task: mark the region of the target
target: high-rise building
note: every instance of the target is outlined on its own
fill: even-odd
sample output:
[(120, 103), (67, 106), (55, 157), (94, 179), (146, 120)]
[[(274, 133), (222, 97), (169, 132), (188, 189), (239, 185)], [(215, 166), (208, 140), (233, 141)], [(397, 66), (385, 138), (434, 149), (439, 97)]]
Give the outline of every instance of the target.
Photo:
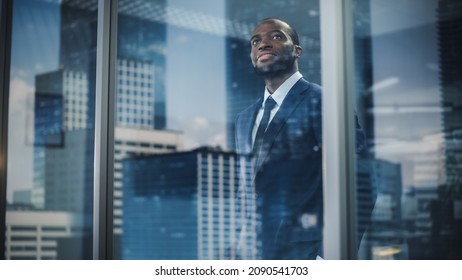
[(155, 127), (155, 84), (155, 76), (157, 72), (154, 65), (149, 62), (129, 60), (130, 59), (118, 59), (118, 72), (117, 79), (118, 83), (117, 90), (117, 106), (116, 110), (117, 117), (116, 126), (121, 127), (127, 127), (145, 129), (154, 129)]
[(437, 246), (448, 253), (439, 255), (457, 259), (462, 258), (462, 155), (462, 82), (460, 75), (462, 68), (462, 3), (457, 1), (439, 0), (437, 9), (438, 27), (438, 38), (441, 100), (443, 109), (442, 114), (445, 156), (446, 183), (440, 185), (438, 190), (439, 198), (433, 203), (432, 213), (435, 223), (432, 235), (440, 235)]
[(440, 87), (442, 95), (441, 101), (444, 109), (442, 115), (445, 145), (446, 167), (447, 194), (453, 199), (462, 195), (462, 152), (460, 148), (462, 144), (462, 85), (460, 75), (462, 68), (462, 3), (454, 1), (438, 0), (438, 39), (440, 66)]
[[(237, 257), (237, 248), (239, 243), (239, 253), (245, 252), (244, 258), (258, 258), (256, 235), (255, 234), (256, 218), (249, 226), (240, 244), (238, 240), (239, 224), (243, 217), (236, 196), (239, 181), (236, 155), (232, 153), (217, 151), (206, 148), (200, 148), (192, 151), (130, 158), (123, 161), (124, 174), (123, 183), (125, 187), (123, 213), (124, 218), (122, 244), (122, 255), (124, 259), (232, 259)], [(246, 176), (245, 172), (240, 176)]]
[[(117, 123), (123, 126), (140, 127), (145, 128), (149, 126), (156, 129), (165, 129), (166, 125), (165, 82), (164, 76), (166, 60), (165, 56), (166, 42), (166, 23), (138, 17), (133, 13), (131, 1), (120, 1), (119, 6), (117, 46), (118, 66), (118, 88), (119, 96), (136, 95), (149, 99), (145, 104), (137, 106), (148, 110), (143, 118), (143, 124), (131, 121), (127, 122), (127, 114), (133, 115), (133, 111), (129, 112), (122, 111), (123, 119)], [(88, 92), (90, 105), (88, 113), (89, 127), (93, 127), (94, 119), (94, 86), (96, 82), (96, 51), (97, 1), (91, 1), (83, 5), (77, 1), (71, 0), (65, 0), (61, 6), (60, 66), (65, 69), (75, 69), (87, 73), (89, 88)], [(161, 12), (165, 5), (164, 1), (156, 1), (155, 7)], [(132, 102), (136, 100), (132, 98)]]
[(372, 216), (372, 221), (375, 227), (384, 229), (395, 230), (400, 228), (402, 224), (402, 213), (401, 209), (402, 187), (401, 165), (383, 160), (377, 159), (373, 161), (373, 177), (379, 182), (377, 185), (377, 200), (373, 215)]
[[(85, 211), (91, 214), (92, 188), (92, 169), (85, 163), (93, 161), (93, 146), (88, 145), (90, 141), (91, 131), (87, 129), (88, 117), (88, 81), (84, 72), (59, 70), (36, 76), (35, 137), (35, 164), (34, 205), (39, 208), (62, 211)], [(117, 124), (115, 131), (115, 164), (117, 168), (121, 159), (133, 154), (151, 154), (181, 150), (182, 140), (180, 132), (154, 130), (154, 90), (153, 79), (154, 69), (151, 64), (131, 60), (119, 59), (118, 91)], [(117, 218), (120, 211), (121, 199), (121, 186), (119, 178), (123, 176), (116, 167), (115, 177), (115, 225), (122, 223)], [(116, 225), (116, 233), (120, 230)]]
[(65, 211), (86, 214), (89, 220), (87, 226), (92, 227), (93, 199), (93, 166), (88, 166), (88, 163), (93, 161), (93, 157), (92, 148), (87, 145), (88, 141), (89, 133), (87, 129), (79, 129), (81, 130), (67, 131), (64, 132), (64, 146), (45, 149), (44, 169), (44, 181), (45, 205), (44, 209), (52, 211)]
[[(36, 81), (35, 135), (33, 204), (39, 209), (77, 213), (84, 213), (87, 221), (85, 227), (92, 228), (93, 196), (94, 126), (95, 116), (96, 52), (97, 1), (80, 2), (71, 0), (66, 0), (61, 4), (60, 49), (60, 70), (38, 75)], [(131, 11), (127, 1), (120, 1), (119, 6), (118, 31), (117, 85), (115, 126), (114, 217), (115, 246), (117, 251), (119, 238), (122, 233), (121, 225), (123, 188), (122, 179), (124, 175), (120, 169), (122, 159), (135, 155), (142, 155), (177, 151), (181, 149), (182, 137), (180, 132), (166, 131), (165, 76), (165, 54), (166, 28), (165, 23), (131, 15)], [(162, 0), (155, 6), (162, 9)]]
[[(363, 227), (363, 232), (367, 227), (367, 233), (363, 239), (359, 256), (360, 259), (381, 259), (391, 257), (391, 258), (408, 259), (407, 249), (400, 252), (388, 254), (393, 246), (401, 248), (407, 248), (406, 238), (405, 238), (402, 220), (402, 209), (401, 205), (402, 197), (402, 186), (401, 165), (387, 161), (378, 159), (371, 159), (366, 162), (360, 161), (359, 166), (365, 166), (370, 167), (371, 172), (363, 171), (359, 167), (357, 176), (358, 186), (358, 208), (357, 213), (358, 227)], [(370, 184), (362, 188), (370, 187), (371, 182), (370, 178), (372, 172), (373, 183), (376, 187), (377, 197), (372, 214), (370, 214), (371, 210), (361, 206), (361, 188), (362, 184)], [(365, 201), (371, 198), (367, 197), (362, 199)]]
[(373, 157), (374, 153), (374, 119), (373, 110), (369, 110), (374, 107), (374, 93), (372, 89), (373, 81), (373, 71), (371, 25), (370, 0), (365, 1), (352, 1), (353, 5), (353, 29), (354, 47), (355, 73), (354, 77), (355, 81), (355, 90), (356, 94), (355, 98), (356, 102), (356, 111), (360, 125), (364, 128), (367, 143), (369, 148), (369, 152)]
[[(46, 169), (47, 155), (50, 150), (65, 149), (65, 133), (72, 131), (82, 131), (72, 134), (86, 134), (88, 121), (88, 80), (85, 72), (66, 70), (61, 69), (53, 72), (37, 75), (36, 80), (34, 138), (35, 149), (34, 150), (34, 184), (32, 192), (32, 203), (38, 208), (45, 208)], [(71, 135), (67, 135), (67, 141), (73, 141), (68, 137)]]
[[(132, 1), (120, 1), (119, 8), (117, 44), (118, 70), (118, 85), (123, 85), (125, 80), (125, 94), (132, 94), (131, 102), (136, 102), (137, 98), (148, 99), (150, 103), (138, 104), (138, 112), (143, 109), (147, 110), (145, 118), (149, 118), (148, 122), (152, 122), (152, 124), (127, 123), (123, 119), (121, 123), (118, 119), (117, 125), (132, 127), (137, 127), (157, 129), (165, 129), (167, 125), (166, 120), (166, 97), (165, 93), (166, 49), (167, 32), (166, 24), (146, 17), (139, 17), (136, 12), (134, 15), (132, 8), (138, 5), (131, 5)], [(156, 1), (157, 10), (153, 11), (157, 13), (165, 11), (165, 0), (160, 1)], [(129, 104), (124, 101), (125, 106)], [(121, 92), (119, 87), (119, 97)]]
[(26, 205), (31, 205), (31, 190), (27, 189), (25, 190), (18, 190), (13, 192), (13, 204)]
[[(72, 0), (63, 0), (60, 6), (60, 14), (61, 18), (60, 31), (60, 41), (59, 68), (67, 71), (72, 70), (81, 72), (86, 74), (87, 92), (87, 122), (86, 126), (89, 130), (89, 133), (94, 133), (95, 108), (96, 72), (96, 66), (97, 26), (97, 0), (90, 0), (83, 2)], [(93, 147), (93, 137), (89, 137), (87, 145)]]
[(183, 143), (183, 136), (181, 132), (162, 130), (117, 127), (115, 128), (114, 163), (114, 235), (121, 235), (123, 232), (123, 195), (125, 187), (123, 177), (131, 174), (125, 174), (122, 167), (124, 159), (136, 156), (143, 156), (155, 154), (170, 153), (181, 151)]
[[(81, 216), (65, 212), (21, 210), (9, 209), (6, 213), (6, 243), (5, 258), (13, 260), (31, 260), (36, 259), (43, 260), (81, 258), (84, 254), (85, 246), (82, 246), (83, 226), (82, 228), (83, 220)], [(67, 253), (68, 251), (72, 251), (72, 256)]]

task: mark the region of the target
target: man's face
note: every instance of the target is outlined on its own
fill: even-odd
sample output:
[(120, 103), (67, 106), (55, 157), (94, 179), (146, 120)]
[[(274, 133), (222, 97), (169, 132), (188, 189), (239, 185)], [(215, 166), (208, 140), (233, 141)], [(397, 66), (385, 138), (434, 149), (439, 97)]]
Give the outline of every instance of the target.
[(260, 24), (254, 29), (250, 43), (251, 43), (251, 61), (257, 73), (264, 75), (277, 75), (293, 71), (296, 58), (301, 54), (301, 48), (293, 43), (291, 38), (288, 33), (290, 27), (283, 22), (276, 20), (268, 20)]

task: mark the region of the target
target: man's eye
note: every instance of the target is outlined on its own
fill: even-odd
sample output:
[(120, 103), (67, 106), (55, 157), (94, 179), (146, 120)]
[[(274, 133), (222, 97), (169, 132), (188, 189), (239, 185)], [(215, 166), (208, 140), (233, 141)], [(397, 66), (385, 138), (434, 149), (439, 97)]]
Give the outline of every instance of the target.
[(252, 40), (251, 43), (252, 46), (255, 46), (258, 42), (258, 40)]
[(273, 37), (271, 37), (275, 40), (279, 40), (283, 38), (282, 37), (281, 35), (273, 35)]

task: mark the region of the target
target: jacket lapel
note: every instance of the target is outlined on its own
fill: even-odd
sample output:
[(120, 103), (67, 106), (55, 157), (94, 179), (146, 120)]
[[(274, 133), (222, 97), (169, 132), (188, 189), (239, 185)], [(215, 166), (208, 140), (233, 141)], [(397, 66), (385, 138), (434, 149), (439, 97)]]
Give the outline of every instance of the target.
[(255, 120), (262, 103), (263, 98), (259, 98), (259, 100), (250, 107), (245, 113), (242, 117), (241, 122), (242, 128), (242, 132), (241, 136), (243, 141), (242, 140), (242, 145), (244, 145), (240, 147), (240, 152), (243, 154), (251, 154), (252, 150), (252, 131), (254, 126)]
[(256, 170), (259, 170), (262, 164), (265, 160), (269, 153), (277, 136), (285, 124), (287, 120), (297, 107), (304, 98), (306, 96), (305, 91), (309, 88), (309, 84), (305, 79), (301, 79), (294, 85), (285, 98), (281, 106), (271, 122), (270, 123), (264, 136), (262, 147), (261, 151), (257, 158), (256, 166)]

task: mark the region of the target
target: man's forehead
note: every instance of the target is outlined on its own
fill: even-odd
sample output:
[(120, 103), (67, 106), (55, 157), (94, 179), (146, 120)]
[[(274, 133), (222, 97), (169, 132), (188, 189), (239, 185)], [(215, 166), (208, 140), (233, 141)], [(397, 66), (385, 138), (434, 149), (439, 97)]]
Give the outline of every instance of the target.
[(260, 30), (264, 28), (266, 29), (269, 29), (269, 32), (275, 31), (279, 31), (288, 32), (289, 27), (290, 28), (288, 24), (284, 22), (279, 20), (275, 20), (271, 19), (272, 20), (266, 20), (262, 22), (259, 23), (254, 29), (252, 33), (252, 35), (255, 35), (262, 31)]

